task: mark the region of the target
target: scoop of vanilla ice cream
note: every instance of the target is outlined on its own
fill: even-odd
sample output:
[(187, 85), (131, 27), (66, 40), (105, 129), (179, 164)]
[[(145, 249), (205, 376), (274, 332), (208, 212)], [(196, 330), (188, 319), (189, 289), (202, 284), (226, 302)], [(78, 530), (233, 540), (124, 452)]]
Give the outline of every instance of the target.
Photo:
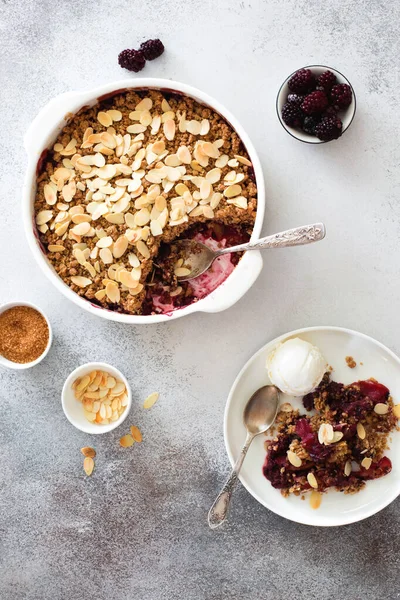
[(294, 396), (303, 396), (313, 391), (320, 383), (327, 369), (327, 365), (326, 361), (318, 348), (307, 342), (299, 338), (293, 338), (279, 344), (269, 355), (267, 359), (267, 368), (269, 377), (272, 383), (280, 389), (283, 393)]

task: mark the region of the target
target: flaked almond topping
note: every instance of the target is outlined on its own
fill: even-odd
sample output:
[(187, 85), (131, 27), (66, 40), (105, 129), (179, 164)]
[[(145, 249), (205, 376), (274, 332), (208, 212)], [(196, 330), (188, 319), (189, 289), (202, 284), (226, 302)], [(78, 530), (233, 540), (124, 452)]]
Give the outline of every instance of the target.
[(372, 459), (370, 457), (366, 457), (361, 461), (361, 465), (364, 469), (368, 470), (370, 467), (372, 463)]
[(140, 240), (136, 243), (136, 247), (140, 254), (145, 258), (150, 258), (150, 253), (149, 249), (145, 243), (141, 240)]
[(135, 441), (135, 442), (139, 443), (142, 442), (142, 436), (141, 432), (137, 426), (131, 426), (130, 428), (131, 434)]
[(332, 425), (328, 423), (322, 423), (319, 428), (318, 435), (318, 439), (320, 444), (328, 445), (329, 444), (333, 441), (334, 437), (334, 431)]
[(315, 510), (319, 508), (321, 504), (322, 499), (322, 495), (319, 491), (313, 490), (310, 495), (310, 504), (311, 508)]
[(151, 110), (151, 109), (153, 105), (152, 99), (148, 97), (145, 97), (137, 104), (136, 109), (138, 111)]
[(252, 166), (252, 163), (245, 157), (238, 155), (234, 155), (234, 158), (237, 159), (238, 162), (247, 166)]
[(73, 283), (79, 287), (84, 288), (92, 284), (92, 280), (86, 277), (80, 276), (71, 276), (71, 279), (72, 283)]
[(287, 402), (285, 403), (283, 403), (280, 407), (280, 411), (285, 412), (292, 412), (293, 410), (293, 408), (291, 404)]
[(111, 236), (106, 236), (102, 237), (97, 241), (96, 246), (99, 248), (106, 248), (112, 246), (113, 242), (113, 240)]
[(91, 447), (85, 447), (81, 448), (81, 453), (86, 457), (94, 458), (96, 455), (96, 451)]
[(157, 401), (159, 397), (159, 393), (157, 392), (153, 392), (155, 393), (150, 394), (145, 400), (143, 404), (143, 408), (148, 409), (150, 409)]
[(53, 187), (53, 184), (46, 184), (43, 190), (45, 199), (47, 204), (52, 205), (56, 204), (57, 200), (57, 192), (55, 187)]
[(374, 412), (379, 415), (384, 415), (388, 413), (389, 407), (387, 404), (381, 403), (377, 403), (374, 407)]
[(175, 135), (176, 127), (175, 123), (176, 122), (171, 119), (164, 121), (163, 128), (164, 134), (166, 138), (170, 141), (174, 139)]
[(201, 124), (199, 121), (193, 120), (189, 120), (191, 121), (186, 121), (186, 131), (194, 135), (199, 135), (201, 131)]
[(61, 245), (55, 244), (53, 245), (49, 245), (48, 248), (49, 252), (57, 253), (58, 252), (63, 252), (65, 249), (65, 247)]
[(114, 244), (113, 249), (113, 254), (115, 258), (119, 258), (123, 256), (123, 255), (127, 249), (129, 243), (127, 238), (125, 235), (121, 235)]
[(113, 262), (113, 256), (109, 248), (102, 248), (101, 250), (100, 248), (99, 256), (101, 260), (104, 264), (112, 264)]
[(119, 110), (111, 109), (107, 111), (107, 113), (113, 121), (118, 122), (122, 120), (122, 114)]
[(309, 472), (307, 475), (307, 480), (310, 486), (315, 489), (318, 489), (318, 484), (317, 480), (315, 476), (312, 472)]
[(177, 277), (184, 277), (190, 275), (191, 270), (185, 267), (177, 267), (179, 268), (175, 268), (174, 273)]
[(186, 164), (190, 164), (192, 159), (190, 151), (188, 147), (186, 146), (180, 146), (177, 151), (177, 156), (182, 163)]
[(119, 303), (120, 299), (120, 292), (119, 288), (117, 284), (113, 282), (112, 284), (111, 282), (106, 284), (106, 294), (110, 302), (115, 303)]
[(345, 476), (347, 477), (351, 474), (352, 470), (352, 464), (350, 460), (347, 460), (345, 464), (344, 471)]
[(357, 423), (357, 434), (360, 439), (365, 439), (366, 435), (366, 432), (364, 427), (361, 423)]
[(135, 443), (135, 441), (131, 434), (129, 434), (122, 436), (120, 439), (120, 445), (125, 448), (130, 447)]
[(103, 127), (109, 127), (111, 124), (112, 126), (112, 120), (111, 116), (107, 113), (103, 111), (100, 111), (97, 115), (97, 119), (101, 125), (105, 126)]
[(292, 465), (296, 467), (300, 467), (302, 464), (302, 462), (301, 458), (292, 451), (290, 450), (287, 451), (287, 456), (288, 460)]
[(400, 404), (396, 404), (398, 405), (394, 405), (393, 410), (394, 415), (398, 418), (400, 418)]
[(233, 198), (240, 195), (242, 190), (241, 186), (238, 184), (233, 184), (235, 185), (231, 185), (224, 190), (224, 196), (228, 198)]
[(95, 465), (93, 458), (89, 456), (84, 457), (83, 466), (85, 472), (87, 476), (90, 476), (92, 474), (94, 467), (94, 463)]
[(333, 443), (335, 443), (341, 440), (342, 439), (344, 434), (342, 432), (338, 431), (334, 431), (332, 442)]
[(37, 225), (41, 225), (45, 224), (51, 220), (53, 216), (53, 211), (49, 210), (44, 210), (39, 212), (36, 216), (36, 223)]

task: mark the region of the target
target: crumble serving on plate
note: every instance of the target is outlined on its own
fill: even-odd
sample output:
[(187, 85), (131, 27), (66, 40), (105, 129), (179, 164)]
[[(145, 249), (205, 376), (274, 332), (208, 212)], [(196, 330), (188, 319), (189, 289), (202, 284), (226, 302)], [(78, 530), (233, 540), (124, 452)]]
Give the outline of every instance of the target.
[(61, 131), (53, 147), (39, 160), (35, 206), (35, 219), (40, 241), (46, 255), (58, 274), (73, 291), (95, 304), (115, 311), (133, 314), (149, 314), (169, 311), (197, 300), (215, 289), (230, 273), (238, 259), (233, 257), (213, 268), (217, 276), (203, 286), (191, 282), (177, 283), (175, 270), (181, 267), (168, 261), (169, 243), (180, 237), (199, 238), (208, 243), (221, 247), (243, 242), (250, 238), (256, 215), (257, 193), (253, 169), (247, 153), (238, 135), (222, 116), (211, 109), (182, 94), (147, 90), (123, 92), (103, 99), (95, 106), (82, 108)]
[(308, 490), (314, 490), (311, 504), (316, 508), (319, 504), (318, 494), (332, 487), (347, 493), (359, 492), (365, 485), (365, 481), (382, 477), (391, 471), (391, 460), (383, 454), (387, 448), (389, 433), (395, 429), (400, 415), (400, 405), (394, 405), (388, 388), (374, 379), (355, 382), (347, 386), (332, 380), (327, 372), (317, 389), (303, 398), (303, 405), (307, 411), (316, 410), (312, 416), (301, 415), (287, 403), (282, 406), (276, 421), (277, 436), (265, 442), (267, 453), (262, 473), (285, 497), (291, 493), (299, 495)]

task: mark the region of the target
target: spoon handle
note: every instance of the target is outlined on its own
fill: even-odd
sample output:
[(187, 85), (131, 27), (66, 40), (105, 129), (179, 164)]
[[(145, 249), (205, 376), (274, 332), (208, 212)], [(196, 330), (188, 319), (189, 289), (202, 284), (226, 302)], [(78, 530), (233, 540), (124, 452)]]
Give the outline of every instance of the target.
[(321, 240), (325, 237), (326, 231), (323, 223), (314, 223), (316, 224), (306, 225), (274, 234), (256, 241), (227, 248), (218, 251), (217, 255), (221, 255), (236, 252), (260, 249), (281, 248), (300, 245), (306, 245)]
[(240, 470), (249, 447), (255, 436), (249, 433), (248, 432), (245, 443), (228, 479), (216, 499), (208, 513), (208, 523), (211, 529), (215, 529), (225, 521), (229, 507), (231, 498), (238, 476)]

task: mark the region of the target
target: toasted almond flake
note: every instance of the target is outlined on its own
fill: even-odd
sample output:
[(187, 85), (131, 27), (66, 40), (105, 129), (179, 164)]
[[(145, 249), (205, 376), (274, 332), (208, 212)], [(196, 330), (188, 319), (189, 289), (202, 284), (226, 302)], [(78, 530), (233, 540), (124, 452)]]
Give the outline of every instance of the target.
[(67, 221), (67, 222), (56, 225), (55, 230), (56, 235), (61, 236), (63, 236), (66, 232), (68, 228), (69, 224), (69, 221)]
[(149, 111), (145, 110), (146, 111), (142, 111), (140, 117), (140, 122), (143, 126), (147, 127), (148, 126), (152, 123), (152, 117)]
[(119, 303), (120, 299), (120, 292), (119, 288), (117, 284), (113, 282), (114, 283), (107, 283), (106, 288), (106, 294), (111, 303)]
[(174, 297), (179, 295), (183, 290), (184, 289), (180, 286), (177, 286), (177, 288), (169, 293), (171, 297)]
[(223, 154), (217, 160), (216, 159), (215, 166), (219, 168), (224, 168), (227, 164), (229, 160), (229, 156), (225, 154)]
[(128, 260), (130, 264), (133, 268), (136, 268), (140, 266), (140, 262), (137, 256), (133, 253), (132, 253), (128, 255)]
[(227, 202), (228, 204), (232, 204), (242, 209), (246, 209), (248, 204), (246, 198), (242, 196), (238, 196), (232, 199), (228, 199)]
[(312, 472), (309, 472), (307, 475), (307, 479), (310, 486), (315, 489), (318, 489), (318, 484), (317, 480), (315, 476)]
[(47, 204), (52, 205), (56, 204), (57, 200), (57, 193), (55, 188), (50, 184), (46, 184), (43, 189), (45, 200)]
[(83, 447), (82, 449), (81, 447), (81, 452), (85, 457), (94, 458), (96, 455), (96, 451), (91, 447)]
[(71, 231), (76, 235), (79, 236), (83, 236), (89, 233), (89, 232), (91, 228), (90, 224), (88, 222), (84, 222), (74, 226)]
[(242, 190), (241, 186), (238, 184), (233, 184), (235, 185), (231, 185), (225, 189), (224, 194), (224, 196), (228, 198), (232, 198), (236, 196), (239, 196)]
[(147, 127), (141, 124), (142, 123), (137, 123), (127, 127), (127, 132), (130, 133), (136, 134), (139, 133), (146, 131)]
[(127, 238), (125, 235), (121, 235), (114, 244), (113, 249), (113, 254), (115, 258), (119, 258), (123, 256), (123, 255), (127, 249), (129, 243)]
[(150, 258), (150, 253), (149, 249), (145, 243), (141, 240), (140, 240), (136, 243), (136, 247), (140, 254), (145, 258)]
[(170, 141), (174, 139), (175, 135), (176, 127), (175, 123), (176, 122), (171, 119), (164, 121), (163, 128), (164, 134), (166, 138)]
[(53, 211), (49, 210), (44, 210), (39, 212), (36, 216), (36, 224), (39, 225), (43, 225), (45, 224), (51, 220), (53, 215)]
[(61, 245), (56, 244), (54, 245), (49, 245), (48, 248), (49, 252), (63, 252), (65, 249), (65, 247)]
[(103, 111), (100, 111), (97, 115), (97, 119), (100, 123), (102, 125), (105, 127), (110, 127), (108, 126), (112, 125), (112, 117), (107, 113)]
[(111, 117), (112, 121), (117, 122), (121, 121), (122, 119), (122, 114), (119, 110), (111, 109), (107, 111), (107, 114)]
[(106, 295), (106, 290), (104, 289), (98, 290), (95, 294), (96, 299), (100, 301), (104, 299)]
[(72, 276), (71, 279), (72, 283), (73, 283), (79, 287), (84, 288), (91, 284), (92, 284), (92, 280), (88, 278), (81, 276)]
[(372, 459), (370, 457), (366, 457), (361, 461), (361, 465), (364, 469), (368, 470), (370, 467), (372, 463)]
[(131, 426), (130, 428), (131, 434), (134, 440), (138, 443), (142, 442), (143, 437), (138, 427), (136, 426)]
[(231, 167), (236, 167), (234, 168), (238, 167), (239, 164), (237, 160), (235, 159), (230, 159), (227, 164)]
[(150, 213), (148, 209), (146, 208), (141, 208), (134, 216), (134, 220), (135, 226), (143, 226), (148, 224), (150, 220)]
[(206, 180), (207, 180), (212, 184), (216, 183), (220, 180), (221, 176), (221, 171), (219, 168), (215, 168), (213, 169), (212, 169), (206, 173)]
[(137, 104), (136, 109), (138, 111), (151, 110), (151, 109), (153, 105), (152, 99), (148, 97), (145, 97)]
[(202, 136), (207, 135), (210, 129), (210, 123), (208, 119), (204, 119), (201, 121), (201, 125), (200, 134)]
[(196, 206), (190, 213), (190, 214), (192, 217), (201, 216), (204, 214), (203, 210), (203, 206)]
[(95, 465), (93, 458), (89, 456), (86, 456), (83, 462), (83, 467), (85, 472), (87, 476), (90, 476), (92, 474), (94, 467), (94, 463)]
[(100, 248), (99, 256), (103, 263), (106, 264), (112, 264), (114, 259), (113, 260), (113, 256), (109, 248), (102, 248), (101, 250)]
[(289, 450), (287, 452), (287, 456), (288, 460), (292, 465), (296, 467), (300, 467), (302, 463), (302, 461), (300, 457), (296, 455), (293, 451)]
[(238, 155), (234, 155), (234, 159), (235, 157), (238, 161), (238, 162), (247, 166), (252, 166), (252, 164), (248, 158)]
[(74, 248), (73, 254), (80, 265), (84, 265), (86, 261), (86, 257), (84, 253), (81, 249), (77, 248), (75, 250)]
[(164, 97), (161, 104), (161, 108), (164, 113), (170, 111), (171, 109), (171, 108), (168, 102)]
[(112, 394), (115, 396), (119, 396), (121, 393), (125, 392), (126, 388), (124, 383), (122, 381), (118, 381), (112, 390)]
[(120, 445), (124, 448), (131, 447), (135, 442), (135, 441), (131, 434), (129, 434), (122, 436), (120, 439)]
[(213, 219), (215, 215), (213, 210), (210, 206), (206, 205), (204, 206), (203, 207), (203, 213), (206, 218)]
[(394, 415), (398, 418), (400, 418), (400, 404), (396, 404), (398, 405), (394, 405), (393, 410)]
[(143, 408), (148, 409), (152, 407), (157, 401), (159, 397), (159, 393), (157, 392), (153, 392), (155, 393), (150, 394), (145, 400), (143, 404)]
[(75, 224), (79, 224), (85, 222), (89, 223), (92, 219), (91, 215), (78, 213), (72, 216), (72, 222)]
[(213, 195), (210, 202), (210, 207), (214, 210), (217, 208), (222, 198), (223, 197), (221, 193), (217, 192), (213, 194)]
[(322, 423), (319, 428), (318, 435), (318, 440), (320, 444), (328, 445), (329, 444), (333, 441), (334, 437), (334, 431), (332, 425), (329, 423)]
[(129, 288), (129, 294), (134, 296), (140, 294), (144, 288), (143, 284), (140, 284), (140, 283), (134, 288)]
[(357, 434), (360, 439), (365, 439), (366, 435), (366, 432), (364, 427), (361, 423), (357, 423)]
[(387, 404), (381, 403), (377, 403), (374, 407), (374, 412), (379, 415), (384, 415), (388, 413), (389, 407)]
[(200, 189), (200, 198), (205, 199), (209, 197), (212, 191), (211, 183), (206, 179), (205, 179), (201, 182)]
[(53, 150), (56, 152), (59, 152), (63, 150), (63, 148), (64, 148), (62, 144), (58, 143), (57, 143), (53, 146)]
[(342, 439), (344, 434), (342, 432), (338, 431), (334, 431), (332, 442), (333, 443), (335, 443), (341, 440)]
[(110, 389), (114, 388), (116, 384), (117, 383), (115, 378), (112, 376), (108, 376), (107, 379), (106, 383), (106, 387)]
[(161, 226), (161, 225), (158, 220), (154, 219), (152, 221), (151, 219), (150, 226), (151, 234), (155, 237), (163, 234), (163, 229)]
[(293, 411), (293, 408), (291, 404), (287, 402), (284, 402), (280, 407), (280, 411), (288, 413)]
[(180, 165), (182, 161), (178, 158), (176, 154), (171, 154), (165, 158), (165, 163), (167, 166), (176, 167)]
[(133, 278), (131, 273), (125, 270), (124, 270), (119, 273), (119, 279), (122, 284), (129, 288), (135, 288), (137, 285), (137, 281)]
[(313, 490), (310, 495), (310, 504), (311, 508), (315, 510), (319, 508), (321, 504), (322, 499), (322, 495), (319, 491)]
[(347, 460), (345, 464), (344, 470), (344, 474), (347, 478), (351, 473), (352, 469), (352, 465), (351, 460)]
[(105, 166), (97, 169), (97, 173), (100, 178), (107, 180), (113, 178), (117, 174), (117, 170), (115, 165), (113, 164), (106, 164)]
[(219, 150), (213, 144), (209, 142), (203, 142), (201, 146), (201, 150), (203, 154), (211, 158), (217, 158), (221, 155), (220, 154)]
[(100, 248), (104, 248), (109, 247), (113, 244), (113, 240), (111, 236), (103, 236), (105, 237), (101, 237), (96, 244), (97, 247)]
[(183, 267), (179, 267), (174, 270), (175, 275), (178, 277), (184, 277), (190, 275), (190, 269)]
[[(104, 132), (100, 134), (100, 138), (101, 144), (107, 148), (111, 149), (115, 149), (117, 145), (116, 141), (114, 136), (107, 132)], [(104, 153), (103, 151), (99, 149), (100, 153)]]
[(189, 120), (191, 121), (186, 121), (186, 130), (190, 133), (194, 135), (199, 135), (201, 130), (201, 124), (199, 121), (193, 120)]

